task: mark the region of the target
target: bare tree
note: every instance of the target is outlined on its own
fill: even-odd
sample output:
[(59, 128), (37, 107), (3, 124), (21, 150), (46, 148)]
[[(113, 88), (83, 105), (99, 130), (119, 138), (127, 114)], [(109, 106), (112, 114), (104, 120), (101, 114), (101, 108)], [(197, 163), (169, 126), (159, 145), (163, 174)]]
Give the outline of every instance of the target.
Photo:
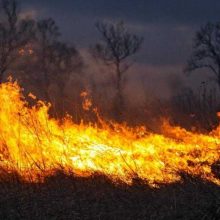
[(205, 68), (209, 69), (212, 73), (214, 76), (215, 80), (218, 84), (220, 88), (220, 22), (213, 24), (212, 23), (208, 23), (199, 30), (196, 34), (195, 40), (194, 51), (191, 57), (188, 62), (187, 68), (184, 70), (187, 72), (191, 72), (198, 69)]
[(0, 11), (1, 9), (0, 24), (0, 83), (3, 81), (5, 72), (10, 66), (17, 58), (19, 49), (26, 45), (30, 38), (33, 37), (34, 33), (34, 21), (32, 20), (23, 20), (19, 19), (18, 4), (16, 0), (1, 0), (1, 6)]
[(58, 82), (58, 86), (60, 90), (60, 93), (63, 93), (64, 88), (66, 83), (69, 79), (70, 75), (72, 71), (78, 71), (80, 72), (83, 65), (83, 62), (81, 57), (79, 53), (75, 47), (68, 46), (68, 45), (62, 42), (54, 42), (49, 49), (49, 57), (51, 65), (51, 70), (53, 73), (51, 77), (51, 81)]
[(50, 62), (51, 62), (50, 53), (49, 49), (54, 45), (60, 35), (59, 29), (55, 22), (52, 18), (48, 18), (50, 19), (46, 19), (38, 21), (37, 26), (37, 35), (36, 33), (38, 43), (39, 45), (39, 55), (40, 67), (40, 71), (43, 75), (43, 81), (42, 83), (44, 88), (45, 98), (48, 100), (50, 100), (49, 94), (48, 90), (50, 85), (49, 66)]
[(57, 85), (59, 94), (60, 101), (60, 103), (58, 98), (54, 104), (57, 104), (58, 107), (56, 109), (57, 113), (61, 116), (66, 112), (62, 111), (65, 110), (64, 105), (65, 107), (65, 102), (67, 97), (65, 95), (65, 88), (70, 79), (73, 74), (81, 73), (81, 71), (84, 65), (83, 66), (83, 61), (77, 49), (62, 42), (55, 42), (49, 49), (49, 56), (48, 58), (50, 63), (49, 67), (50, 71), (50, 73), (49, 77), (51, 82)]
[(143, 38), (137, 36), (137, 35), (129, 33), (125, 26), (123, 22), (120, 22), (115, 24), (109, 23), (96, 23), (96, 27), (100, 34), (101, 34), (102, 38), (101, 37), (102, 42), (97, 44), (94, 49), (95, 55), (96, 56), (104, 61), (108, 65), (113, 65), (115, 69), (116, 79), (116, 90), (117, 90), (115, 106), (116, 116), (118, 120), (122, 120), (122, 116), (124, 103), (123, 98), (123, 78), (125, 73), (128, 69), (130, 67), (130, 63), (128, 62), (128, 58), (133, 55), (139, 50), (141, 45), (143, 41)]
[(83, 64), (82, 60), (79, 53), (75, 47), (67, 45), (67, 44), (62, 42), (59, 38), (61, 34), (58, 27), (53, 19), (49, 18), (50, 19), (40, 20), (37, 24), (37, 31), (38, 53), (40, 68), (40, 73), (44, 75), (42, 77), (45, 95), (46, 99), (51, 101), (50, 99), (48, 90), (51, 83), (56, 83), (60, 90), (60, 94), (63, 94), (64, 89), (65, 85), (69, 78), (71, 73), (74, 71), (78, 71), (82, 68)]

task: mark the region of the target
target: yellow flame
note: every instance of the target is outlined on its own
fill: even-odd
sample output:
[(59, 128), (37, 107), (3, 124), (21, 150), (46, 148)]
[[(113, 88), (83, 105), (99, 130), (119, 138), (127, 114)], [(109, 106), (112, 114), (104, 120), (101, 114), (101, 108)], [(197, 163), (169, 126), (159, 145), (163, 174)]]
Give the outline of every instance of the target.
[(131, 183), (133, 177), (137, 176), (145, 181), (152, 186), (158, 183), (171, 183), (180, 180), (180, 172), (185, 172), (191, 175), (196, 175), (220, 185), (220, 181), (213, 174), (211, 168), (212, 164), (219, 160), (220, 150), (220, 127), (207, 134), (199, 134), (187, 131), (180, 127), (172, 127), (168, 122), (164, 122), (163, 127), (163, 135), (149, 132), (145, 127), (130, 128), (125, 125), (103, 122), (101, 127), (93, 124), (76, 124), (67, 116), (62, 123), (48, 116), (48, 105), (40, 101), (34, 107), (29, 107), (21, 94), (21, 90), (17, 83), (8, 82), (0, 85), (0, 167), (10, 171), (17, 171), (25, 180), (41, 181), (56, 170), (61, 168), (68, 172), (70, 171), (82, 176), (92, 175), (95, 172), (100, 172), (108, 176), (114, 180), (120, 180)]

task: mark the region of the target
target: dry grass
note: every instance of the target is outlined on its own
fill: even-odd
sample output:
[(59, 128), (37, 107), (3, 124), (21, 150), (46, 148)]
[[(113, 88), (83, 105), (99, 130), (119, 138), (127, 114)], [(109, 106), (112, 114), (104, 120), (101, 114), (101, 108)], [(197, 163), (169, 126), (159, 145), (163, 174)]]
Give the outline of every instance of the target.
[(171, 185), (164, 185), (157, 189), (153, 189), (146, 186), (138, 179), (134, 180), (134, 184), (130, 186), (122, 183), (114, 184), (106, 177), (98, 174), (88, 178), (82, 178), (71, 175), (66, 175), (59, 170), (56, 175), (50, 177), (43, 184), (25, 183), (15, 174), (8, 175), (8, 177), (1, 180), (0, 187), (0, 219), (32, 219), (91, 219), (151, 219), (156, 220), (169, 219), (183, 219), (188, 220), (192, 219), (215, 220), (220, 219), (220, 187), (211, 183), (205, 182), (198, 178), (182, 175), (184, 180), (180, 183), (176, 183)]

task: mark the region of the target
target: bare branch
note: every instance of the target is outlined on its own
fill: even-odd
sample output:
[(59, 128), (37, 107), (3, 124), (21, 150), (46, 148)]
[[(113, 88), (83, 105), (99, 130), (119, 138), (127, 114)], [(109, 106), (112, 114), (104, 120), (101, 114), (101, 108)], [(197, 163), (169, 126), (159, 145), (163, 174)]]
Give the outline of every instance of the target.
[(122, 92), (123, 88), (123, 81), (124, 73), (128, 70), (131, 65), (128, 61), (128, 58), (137, 53), (141, 46), (143, 41), (143, 38), (129, 32), (125, 27), (124, 23), (120, 22), (115, 24), (109, 23), (99, 23), (95, 24), (97, 29), (101, 35), (101, 43), (96, 44), (93, 50), (93, 55), (97, 58), (101, 59), (105, 64), (109, 65), (113, 65), (115, 69), (116, 81), (116, 88), (117, 92), (116, 99), (116, 103), (115, 110), (117, 119), (121, 121), (121, 115), (123, 111), (123, 96)]
[(194, 49), (192, 56), (188, 62), (185, 72), (191, 72), (198, 69), (205, 68), (209, 69), (214, 74), (219, 85), (220, 87), (220, 23), (216, 22), (218, 23), (208, 23), (199, 30), (196, 34)]

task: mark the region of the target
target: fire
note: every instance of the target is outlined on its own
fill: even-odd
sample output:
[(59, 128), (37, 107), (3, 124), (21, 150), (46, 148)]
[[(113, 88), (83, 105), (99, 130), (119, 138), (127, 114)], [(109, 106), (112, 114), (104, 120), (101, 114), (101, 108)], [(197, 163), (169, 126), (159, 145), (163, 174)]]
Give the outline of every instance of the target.
[(142, 179), (151, 186), (155, 186), (159, 183), (172, 183), (181, 179), (180, 172), (184, 172), (191, 175), (195, 175), (220, 185), (220, 180), (216, 178), (212, 171), (212, 165), (220, 159), (220, 126), (208, 134), (200, 134), (187, 131), (180, 127), (172, 127), (167, 121), (162, 125), (163, 134), (157, 134), (149, 132), (145, 127), (130, 128), (127, 126), (109, 122), (109, 123), (103, 121), (100, 126), (93, 124), (75, 124), (70, 117), (66, 117), (62, 123), (48, 116), (49, 105), (41, 101), (31, 108), (22, 95), (19, 85), (15, 82), (8, 82), (0, 85), (0, 167), (8, 172), (17, 171), (26, 181), (41, 181), (46, 177), (52, 174), (57, 169), (62, 169), (66, 172), (73, 172), (78, 175), (85, 176), (91, 175), (95, 172), (103, 173), (111, 178), (115, 181), (120, 180), (131, 184), (133, 177), (138, 177)]
[(85, 111), (89, 111), (90, 110), (92, 106), (92, 102), (89, 96), (88, 92), (85, 91), (80, 94), (80, 95), (83, 99), (83, 101), (82, 106)]

